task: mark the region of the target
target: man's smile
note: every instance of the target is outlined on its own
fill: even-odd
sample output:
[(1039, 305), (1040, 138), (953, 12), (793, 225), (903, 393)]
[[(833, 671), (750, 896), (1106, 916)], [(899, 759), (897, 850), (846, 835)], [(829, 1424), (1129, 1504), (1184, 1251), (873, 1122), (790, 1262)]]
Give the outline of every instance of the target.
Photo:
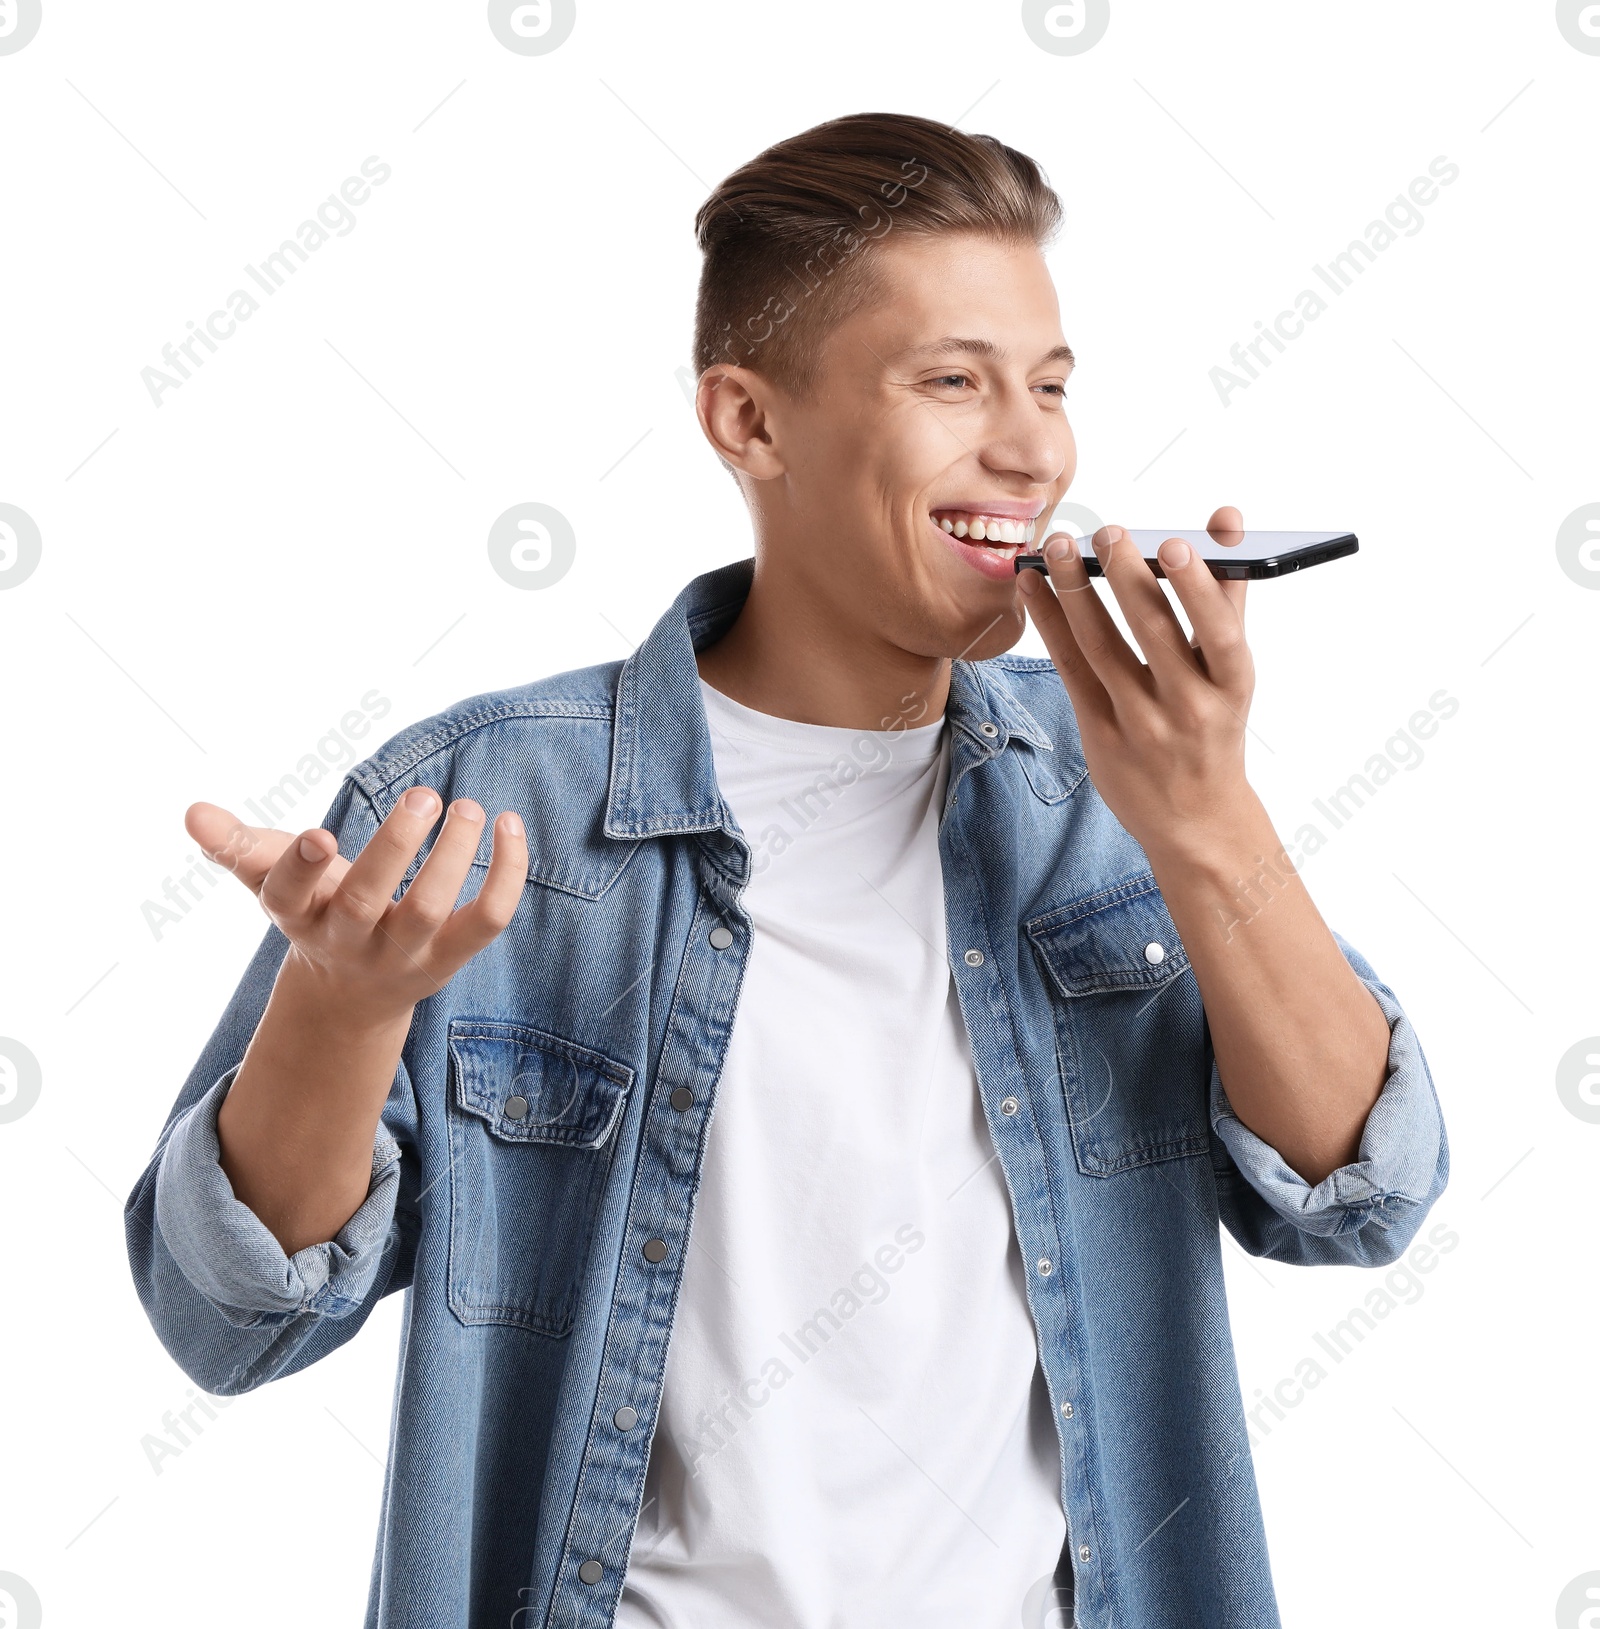
[(1042, 501), (986, 500), (969, 504), (937, 506), (930, 511), (929, 520), (952, 551), (981, 574), (997, 581), (1013, 578), (1012, 560), (1034, 541), (1038, 520), (1045, 507)]

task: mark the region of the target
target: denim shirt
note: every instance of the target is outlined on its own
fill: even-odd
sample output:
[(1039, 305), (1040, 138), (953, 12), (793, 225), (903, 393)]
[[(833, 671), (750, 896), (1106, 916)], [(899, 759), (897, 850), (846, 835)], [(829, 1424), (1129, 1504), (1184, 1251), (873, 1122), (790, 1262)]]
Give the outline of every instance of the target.
[[(752, 582), (748, 558), (695, 578), (631, 657), (465, 700), (400, 732), (346, 774), (325, 823), (352, 859), (405, 791), (418, 784), (522, 815), (530, 843), (527, 885), (509, 928), (416, 1009), (375, 1140), (369, 1195), (334, 1239), (288, 1255), (232, 1190), (218, 1161), (216, 1114), (266, 1004), (287, 940), (271, 927), (183, 1089), (125, 1209), (133, 1279), (157, 1335), (186, 1374), (209, 1393), (233, 1397), (306, 1367), (354, 1336), (381, 1296), (405, 1290), (396, 1402), (366, 1623), (370, 1629), (595, 1628), (612, 1622), (641, 1500), (697, 1187), (752, 934), (741, 900), (752, 853), (718, 792), (694, 655), (736, 617)], [(1387, 1075), (1352, 1161), (1311, 1187), (1235, 1116), (1217, 1069), (1197, 982), (1144, 852), (1094, 791), (1066, 689), (1048, 659), (955, 660), (947, 704), (952, 754), (939, 834), (950, 966), (1011, 1208), (1056, 1429), (1078, 1623), (1088, 1629), (1275, 1629), (1279, 1625), (1224, 1295), (1220, 1227), (1251, 1254), (1299, 1264), (1388, 1265), (1407, 1247), (1448, 1177), (1447, 1142), (1428, 1064), (1395, 994), (1339, 934), (1338, 947), (1389, 1019)], [(463, 898), (474, 892), (490, 856), (488, 823)], [(995, 1623), (1020, 1621), (1022, 1603), (996, 1602)]]

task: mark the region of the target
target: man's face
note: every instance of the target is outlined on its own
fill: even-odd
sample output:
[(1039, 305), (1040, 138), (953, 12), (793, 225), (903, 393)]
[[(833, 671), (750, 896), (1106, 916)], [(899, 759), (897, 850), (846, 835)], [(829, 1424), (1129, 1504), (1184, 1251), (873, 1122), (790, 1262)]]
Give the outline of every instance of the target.
[(809, 399), (798, 403), (779, 392), (770, 420), (783, 470), (774, 482), (757, 482), (756, 502), (810, 589), (842, 619), (917, 655), (980, 658), (1011, 648), (1026, 623), (1011, 558), (1043, 545), (1042, 520), (1065, 493), (1075, 473), (1076, 448), (1063, 403), (1072, 359), (1063, 337), (1054, 285), (1037, 248), (971, 236), (891, 237), (875, 251), (879, 293), (827, 335), (819, 354), (819, 378)]

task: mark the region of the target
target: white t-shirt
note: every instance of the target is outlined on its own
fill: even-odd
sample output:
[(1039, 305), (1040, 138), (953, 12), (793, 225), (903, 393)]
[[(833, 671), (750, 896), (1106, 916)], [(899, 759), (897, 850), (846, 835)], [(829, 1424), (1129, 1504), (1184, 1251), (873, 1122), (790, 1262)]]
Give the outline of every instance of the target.
[(864, 731), (788, 721), (747, 708), (701, 682), (720, 789), (754, 852), (744, 901), (755, 931), (711, 1124), (641, 1512), (615, 1623), (636, 1629), (874, 1629), (911, 1620), (935, 1629), (1016, 1629), (1025, 1601), (1056, 1568), (1065, 1536), (1058, 1455), (1004, 1179), (979, 1101), (974, 1066), (948, 963), (937, 823), (949, 769), (945, 721), (897, 731)]

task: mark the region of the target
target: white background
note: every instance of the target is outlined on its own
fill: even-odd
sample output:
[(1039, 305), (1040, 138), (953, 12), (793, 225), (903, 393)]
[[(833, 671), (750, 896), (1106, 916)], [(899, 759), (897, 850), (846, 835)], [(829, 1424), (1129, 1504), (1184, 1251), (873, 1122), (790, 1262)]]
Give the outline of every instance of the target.
[[(42, 1097), (0, 1130), (0, 1568), (29, 1580), (50, 1624), (356, 1624), (365, 1601), (388, 1425), (400, 1300), (316, 1368), (239, 1400), (156, 1474), (145, 1443), (191, 1392), (143, 1318), (128, 1272), (120, 1209), (265, 923), (242, 889), (217, 887), (156, 938), (143, 910), (190, 862), (184, 806), (260, 797), (375, 688), (393, 709), (366, 744), (463, 696), (627, 654), (690, 576), (750, 552), (739, 495), (704, 446), (682, 388), (698, 263), (690, 222), (711, 184), (764, 146), (830, 116), (875, 108), (919, 113), (997, 135), (1040, 160), (1067, 207), (1052, 262), (1078, 367), (1069, 394), (1081, 459), (1071, 499), (1128, 526), (1197, 526), (1221, 502), (1260, 526), (1352, 528), (1359, 556), (1250, 591), (1247, 623), (1258, 668), (1249, 768), (1286, 840), (1441, 687), (1460, 703), (1414, 767), (1396, 774), (1303, 868), (1321, 910), (1398, 992), (1422, 1039), (1446, 1113), (1454, 1174), (1434, 1213), (1460, 1245), (1258, 1444), (1255, 1456), (1284, 1621), (1295, 1629), (1442, 1622), (1548, 1625), (1564, 1587), (1600, 1565), (1596, 1374), (1600, 1127), (1565, 1109), (1554, 1084), (1560, 1056), (1596, 1031), (1593, 664), (1600, 599), (1560, 569), (1557, 527), (1598, 500), (1595, 180), (1600, 61), (1562, 38), (1551, 6), (1124, 2), (1092, 51), (1059, 57), (1030, 40), (1014, 6), (580, 3), (572, 37), (547, 56), (516, 55), (490, 34), (481, 5), (46, 5), (38, 37), (0, 62), (0, 495), (38, 523), (42, 564), (0, 599), (0, 674), (7, 724), (0, 1030), (38, 1056)], [(1256, 1263), (1224, 1244), (1244, 1396), (1276, 1386), (1383, 1276)], [(372, 154), (393, 169), (338, 236), (157, 407), (140, 378)], [(1279, 311), (1441, 154), (1461, 175), (1256, 382), (1223, 406), (1207, 374)], [(577, 562), (559, 585), (524, 593), (491, 571), (484, 540), (495, 516), (525, 500), (555, 505), (576, 529)], [(321, 819), (338, 772), (285, 818), (297, 830)]]

